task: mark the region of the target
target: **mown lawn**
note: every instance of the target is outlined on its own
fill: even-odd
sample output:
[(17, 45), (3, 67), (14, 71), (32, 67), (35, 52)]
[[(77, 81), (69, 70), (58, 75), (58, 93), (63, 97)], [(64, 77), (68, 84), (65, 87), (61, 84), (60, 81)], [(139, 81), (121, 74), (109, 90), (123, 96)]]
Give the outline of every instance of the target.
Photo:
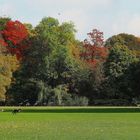
[(98, 107), (94, 108), (60, 108), (42, 107), (38, 108), (32, 107), (33, 108), (23, 108), (22, 112), (15, 115), (11, 113), (12, 108), (4, 108), (5, 112), (0, 112), (0, 140), (140, 140), (140, 109), (138, 108), (99, 108)]

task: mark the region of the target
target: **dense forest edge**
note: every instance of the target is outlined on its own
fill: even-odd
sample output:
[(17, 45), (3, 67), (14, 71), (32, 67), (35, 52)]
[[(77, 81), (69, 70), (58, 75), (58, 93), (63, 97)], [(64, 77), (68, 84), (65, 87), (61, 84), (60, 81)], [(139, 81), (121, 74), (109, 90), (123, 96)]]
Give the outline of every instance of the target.
[(3, 105), (30, 106), (90, 106), (94, 105), (117, 106), (139, 106), (140, 102), (140, 85), (139, 87), (140, 79), (140, 38), (130, 34), (122, 33), (114, 35), (106, 40), (104, 40), (104, 33), (96, 29), (92, 29), (87, 34), (85, 40), (81, 41), (75, 38), (76, 30), (74, 24), (71, 22), (60, 23), (57, 19), (50, 17), (44, 17), (37, 26), (33, 27), (31, 23), (22, 23), (18, 20), (14, 21), (8, 17), (0, 17), (0, 105), (5, 106)]

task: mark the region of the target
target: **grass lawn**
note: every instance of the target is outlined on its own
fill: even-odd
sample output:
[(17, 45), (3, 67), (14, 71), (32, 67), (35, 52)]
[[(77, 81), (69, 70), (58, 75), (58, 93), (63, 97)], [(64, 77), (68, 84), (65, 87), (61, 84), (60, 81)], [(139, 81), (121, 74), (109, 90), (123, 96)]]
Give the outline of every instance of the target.
[(97, 108), (99, 107), (91, 108), (93, 107), (87, 108), (60, 108), (42, 107), (38, 107), (34, 108), (34, 107), (23, 108), (22, 112), (15, 115), (11, 114), (11, 107), (4, 108), (5, 112), (0, 112), (0, 140), (140, 140), (140, 108), (107, 108), (103, 107)]

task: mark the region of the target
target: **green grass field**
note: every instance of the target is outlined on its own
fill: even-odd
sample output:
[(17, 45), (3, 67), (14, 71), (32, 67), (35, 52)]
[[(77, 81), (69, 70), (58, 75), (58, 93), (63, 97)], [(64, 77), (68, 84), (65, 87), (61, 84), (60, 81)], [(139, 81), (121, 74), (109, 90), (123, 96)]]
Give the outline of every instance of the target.
[(0, 140), (140, 140), (140, 108), (122, 108), (100, 107), (78, 108), (74, 107), (68, 108), (64, 108), (53, 107), (55, 108), (47, 107), (27, 107), (29, 108), (24, 107), (21, 113), (14, 115), (11, 113), (12, 107), (8, 107), (4, 108), (5, 111), (0, 113)]

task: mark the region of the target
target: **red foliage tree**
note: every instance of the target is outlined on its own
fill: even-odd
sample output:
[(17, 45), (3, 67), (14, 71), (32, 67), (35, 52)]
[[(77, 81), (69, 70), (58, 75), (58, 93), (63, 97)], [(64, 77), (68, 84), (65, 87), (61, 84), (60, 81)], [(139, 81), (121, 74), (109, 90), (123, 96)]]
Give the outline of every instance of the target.
[(24, 25), (18, 21), (8, 21), (6, 25), (5, 30), (3, 32), (4, 38), (9, 41), (10, 41), (15, 45), (19, 44), (19, 43), (25, 39), (28, 35), (28, 33)]
[(0, 39), (0, 43), (1, 45), (6, 47), (7, 46), (9, 45), (2, 39)]
[(2, 36), (4, 38), (0, 40), (0, 43), (4, 46), (6, 46), (9, 52), (16, 55), (19, 60), (22, 56), (22, 53), (27, 46), (25, 42), (23, 42), (27, 39), (28, 35), (28, 32), (26, 28), (23, 24), (18, 21), (8, 21), (6, 24), (5, 29), (2, 31), (0, 33)]
[(104, 43), (103, 32), (101, 32), (96, 29), (95, 28), (92, 32), (88, 33), (89, 39), (90, 40), (86, 39), (84, 40), (83, 45), (84, 48), (81, 54), (80, 53), (81, 58), (85, 61), (91, 66), (95, 68), (98, 63), (105, 62), (106, 58), (107, 58), (108, 52), (107, 48), (104, 47)]

